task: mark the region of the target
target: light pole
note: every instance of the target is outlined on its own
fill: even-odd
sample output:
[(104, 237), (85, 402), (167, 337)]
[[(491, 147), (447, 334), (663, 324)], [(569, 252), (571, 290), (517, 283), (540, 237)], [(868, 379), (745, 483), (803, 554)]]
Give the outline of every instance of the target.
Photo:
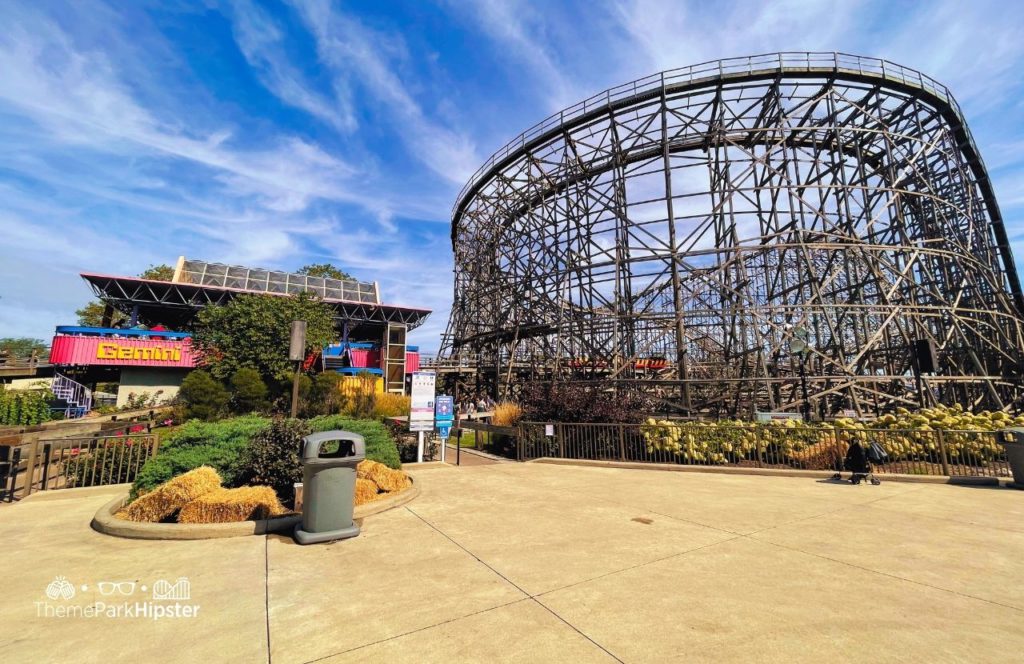
[(805, 421), (809, 421), (811, 411), (807, 383), (806, 368), (805, 364), (807, 355), (810, 351), (810, 347), (808, 342), (809, 332), (802, 326), (795, 329), (792, 334), (794, 336), (790, 342), (790, 350), (799, 357), (799, 368), (801, 384), (802, 397), (803, 401), (801, 410)]

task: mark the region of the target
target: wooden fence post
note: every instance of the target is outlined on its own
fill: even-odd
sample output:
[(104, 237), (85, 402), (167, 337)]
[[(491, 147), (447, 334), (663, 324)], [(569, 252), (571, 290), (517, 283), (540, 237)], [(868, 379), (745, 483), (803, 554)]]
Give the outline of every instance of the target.
[(31, 443), (26, 469), (26, 477), (24, 489), (22, 497), (26, 497), (31, 494), (34, 482), (35, 472), (35, 466), (37, 458), (38, 446), (38, 439)]

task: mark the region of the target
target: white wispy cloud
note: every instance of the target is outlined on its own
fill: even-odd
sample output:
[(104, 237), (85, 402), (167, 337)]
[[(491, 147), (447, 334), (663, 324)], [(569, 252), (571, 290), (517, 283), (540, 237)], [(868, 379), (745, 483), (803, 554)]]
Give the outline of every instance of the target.
[(556, 112), (597, 91), (586, 88), (588, 82), (590, 70), (584, 63), (572, 60), (560, 54), (561, 49), (578, 41), (578, 32), (575, 26), (557, 21), (551, 6), (532, 4), (523, 0), (467, 0), (446, 3), (452, 16), (479, 27), (500, 45), (499, 53), (516, 78), (529, 80), (533, 88), (544, 97), (545, 108), (541, 111)]
[[(570, 0), (560, 3), (496, 0), (354, 7), (321, 0), (223, 0), (160, 7), (86, 0), (56, 9), (46, 3), (0, 4), (0, 138), (5, 150), (0, 189), (0, 334), (43, 334), (89, 296), (76, 274), (80, 269), (131, 273), (183, 253), (200, 258), (284, 268), (329, 260), (381, 285), (386, 300), (436, 311), (411, 338), (432, 349), (446, 322), (453, 281), (447, 222), (455, 194), (491, 150), (549, 114), (604, 89), (662, 70), (716, 59), (783, 50), (841, 51), (885, 58), (915, 68), (949, 86), (962, 105), (990, 168), (1012, 239), (1024, 237), (1022, 82), (1024, 43), (1018, 36), (1024, 7), (990, 0), (895, 4), (881, 0), (704, 3), (648, 0)], [(168, 14), (194, 38), (218, 38), (210, 66), (181, 30), (160, 30)], [(231, 28), (224, 39), (218, 9)]]
[(412, 86), (398, 73), (406, 54), (405, 45), (397, 34), (380, 32), (367, 27), (355, 18), (336, 9), (333, 4), (324, 0), (290, 0), (314, 37), (321, 60), (335, 75), (339, 86), (347, 86), (354, 76), (388, 114), (395, 131), (410, 147), (412, 154), (439, 175), (456, 184), (462, 185), (481, 163), (474, 141), (467, 135), (430, 116), (410, 92)]
[(280, 28), (268, 14), (249, 0), (233, 0), (229, 6), (235, 39), (247, 61), (257, 73), (260, 80), (271, 92), (286, 103), (307, 112), (342, 132), (350, 132), (358, 126), (347, 84), (339, 79), (327, 95), (315, 88), (291, 61), (284, 47), (285, 37)]

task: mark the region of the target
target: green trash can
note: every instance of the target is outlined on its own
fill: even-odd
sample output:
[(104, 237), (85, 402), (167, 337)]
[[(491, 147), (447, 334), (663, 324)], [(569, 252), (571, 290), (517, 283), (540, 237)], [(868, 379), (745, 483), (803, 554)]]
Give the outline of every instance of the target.
[(333, 541), (357, 536), (361, 529), (353, 522), (356, 476), (356, 465), (365, 459), (365, 442), (362, 436), (351, 432), (335, 430), (308, 435), (303, 440), (302, 458), (303, 470), (303, 493), (302, 522), (296, 526), (294, 533), (295, 540), (301, 544), (307, 544)]

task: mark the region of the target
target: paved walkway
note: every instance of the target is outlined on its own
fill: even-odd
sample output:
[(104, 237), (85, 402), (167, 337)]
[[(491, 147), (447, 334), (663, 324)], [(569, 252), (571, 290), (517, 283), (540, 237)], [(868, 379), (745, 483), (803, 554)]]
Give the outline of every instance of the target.
[(447, 445), (446, 454), (446, 463), (453, 465), (467, 466), (473, 466), (490, 465), (499, 463), (503, 463), (503, 461), (478, 452), (470, 448), (461, 448), (461, 456), (454, 445)]
[[(800, 479), (519, 464), (461, 467), (439, 465), (415, 471), (424, 493), (407, 506), (366, 519), (361, 537), (337, 544), (301, 547), (280, 536), (187, 542), (130, 541), (103, 536), (88, 529), (89, 516), (112, 495), (110, 490), (57, 491), (31, 497), (0, 515), (3, 570), (0, 597), (0, 661), (292, 662), (617, 661), (815, 662), (826, 661), (1013, 661), (1024, 649), (1024, 493), (1006, 489), (889, 483), (855, 486)], [(160, 579), (176, 584), (181, 576), (191, 585), (188, 603), (201, 607), (193, 618), (47, 617), (54, 607), (120, 601), (100, 593), (102, 581), (135, 581), (131, 600), (145, 600)], [(76, 597), (49, 601), (44, 592), (57, 576), (65, 576)]]

